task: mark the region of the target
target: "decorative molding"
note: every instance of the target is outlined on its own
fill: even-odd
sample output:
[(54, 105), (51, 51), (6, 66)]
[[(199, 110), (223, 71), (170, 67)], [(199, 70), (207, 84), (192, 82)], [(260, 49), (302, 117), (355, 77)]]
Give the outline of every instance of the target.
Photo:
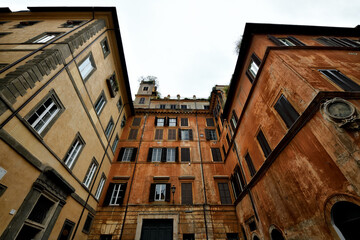
[(187, 175), (185, 176), (184, 174), (183, 176), (179, 176), (178, 179), (181, 180), (195, 180), (195, 176), (191, 175)]

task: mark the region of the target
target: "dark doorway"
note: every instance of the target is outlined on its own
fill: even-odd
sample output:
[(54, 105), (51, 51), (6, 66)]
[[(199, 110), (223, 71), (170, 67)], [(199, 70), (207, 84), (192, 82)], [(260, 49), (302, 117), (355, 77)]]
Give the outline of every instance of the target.
[(282, 234), (279, 230), (275, 229), (274, 228), (271, 232), (271, 240), (285, 240)]
[(350, 202), (341, 201), (334, 204), (332, 208), (331, 213), (333, 223), (338, 229), (346, 240), (356, 240), (360, 239), (360, 206)]
[(173, 238), (173, 219), (144, 219), (143, 222), (141, 236), (141, 240), (172, 240)]

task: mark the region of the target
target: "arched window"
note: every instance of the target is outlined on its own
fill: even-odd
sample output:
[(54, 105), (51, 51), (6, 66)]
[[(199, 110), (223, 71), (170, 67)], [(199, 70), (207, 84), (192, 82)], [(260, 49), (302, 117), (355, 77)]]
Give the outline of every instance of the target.
[(271, 232), (271, 240), (285, 240), (282, 234), (278, 229), (274, 228)]
[(260, 240), (258, 236), (254, 235), (253, 238), (253, 240)]
[(331, 210), (331, 214), (332, 222), (337, 233), (341, 239), (350, 240), (356, 240), (360, 239), (360, 206), (353, 203), (344, 201), (341, 201), (334, 204)]

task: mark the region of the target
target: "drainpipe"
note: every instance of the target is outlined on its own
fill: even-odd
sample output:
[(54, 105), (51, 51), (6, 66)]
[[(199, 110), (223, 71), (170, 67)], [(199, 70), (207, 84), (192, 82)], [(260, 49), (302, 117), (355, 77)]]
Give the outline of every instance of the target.
[(206, 192), (204, 175), (203, 164), (201, 149), (200, 140), (200, 135), (199, 131), (197, 114), (197, 110), (196, 101), (198, 100), (195, 100), (195, 108), (196, 124), (198, 136), (198, 144), (200, 156), (200, 161), (201, 171), (202, 181), (204, 192), (204, 199), (203, 210), (205, 227), (206, 239), (208, 240), (208, 231), (206, 215), (206, 208), (204, 208), (208, 205), (207, 203), (207, 199)]

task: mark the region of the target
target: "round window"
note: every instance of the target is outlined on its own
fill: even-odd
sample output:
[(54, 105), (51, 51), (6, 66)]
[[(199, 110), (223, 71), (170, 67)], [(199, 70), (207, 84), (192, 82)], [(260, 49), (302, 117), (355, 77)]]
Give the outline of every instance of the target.
[(335, 98), (326, 102), (324, 107), (325, 112), (327, 115), (335, 120), (343, 120), (349, 118), (353, 116), (355, 112), (355, 109), (351, 103), (343, 99), (339, 98)]

